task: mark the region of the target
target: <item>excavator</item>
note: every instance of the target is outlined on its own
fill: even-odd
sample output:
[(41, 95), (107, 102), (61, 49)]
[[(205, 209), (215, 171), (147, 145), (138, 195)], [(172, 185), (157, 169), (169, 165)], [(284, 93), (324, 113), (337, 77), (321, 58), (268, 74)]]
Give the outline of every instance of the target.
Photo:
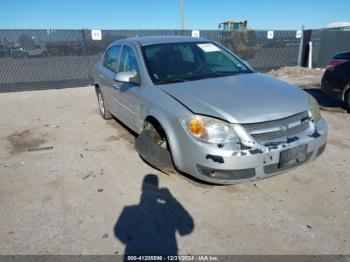
[(229, 21), (225, 21), (219, 24), (219, 29), (223, 29), (223, 31), (234, 31), (247, 30), (247, 20), (241, 21), (231, 20), (227, 20)]
[(259, 51), (262, 47), (261, 43), (258, 43), (256, 33), (254, 30), (248, 30), (248, 20), (241, 21), (233, 20), (229, 20), (223, 22), (219, 24), (219, 29), (221, 29), (221, 32), (219, 36), (220, 42), (225, 46), (237, 54), (244, 59), (252, 59), (257, 51)]

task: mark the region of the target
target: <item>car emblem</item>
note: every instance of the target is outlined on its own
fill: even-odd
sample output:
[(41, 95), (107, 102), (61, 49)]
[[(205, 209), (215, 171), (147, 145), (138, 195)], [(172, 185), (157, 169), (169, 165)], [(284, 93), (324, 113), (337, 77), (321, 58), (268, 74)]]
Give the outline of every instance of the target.
[(284, 124), (280, 126), (281, 131), (285, 132), (286, 131), (288, 130), (289, 126), (288, 124)]

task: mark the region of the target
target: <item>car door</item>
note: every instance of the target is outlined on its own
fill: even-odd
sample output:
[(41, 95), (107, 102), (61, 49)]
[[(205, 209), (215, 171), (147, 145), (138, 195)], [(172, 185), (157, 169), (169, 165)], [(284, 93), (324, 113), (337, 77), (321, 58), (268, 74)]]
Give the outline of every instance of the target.
[[(120, 115), (120, 120), (130, 127), (132, 129), (137, 130), (139, 125), (138, 121), (139, 121), (138, 117), (140, 108), (142, 101), (142, 95), (140, 97), (141, 87), (136, 85), (132, 83), (123, 83), (119, 82), (115, 84), (116, 88), (111, 92), (113, 92), (112, 96), (119, 105), (118, 110), (121, 110), (117, 113)], [(135, 50), (129, 45), (124, 45), (121, 53), (119, 65), (119, 72), (124, 72), (129, 71), (133, 72), (135, 76), (138, 75), (140, 76), (139, 63)]]
[(101, 91), (108, 109), (112, 114), (119, 118), (121, 116), (117, 113), (120, 112), (113, 96), (116, 82), (115, 83), (114, 77), (118, 72), (120, 53), (122, 49), (122, 45), (114, 45), (107, 50), (105, 54), (103, 64), (99, 73), (100, 82), (102, 85)]

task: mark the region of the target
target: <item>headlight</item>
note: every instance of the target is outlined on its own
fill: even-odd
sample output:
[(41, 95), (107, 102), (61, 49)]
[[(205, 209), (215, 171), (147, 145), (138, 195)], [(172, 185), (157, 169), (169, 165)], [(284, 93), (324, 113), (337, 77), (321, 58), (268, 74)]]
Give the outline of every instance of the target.
[(220, 120), (213, 118), (195, 115), (187, 118), (180, 119), (181, 123), (184, 128), (186, 132), (195, 138), (203, 142), (212, 143), (224, 143), (233, 141), (238, 138), (233, 128), (230, 124)]
[(311, 112), (313, 118), (316, 123), (321, 119), (321, 115), (319, 105), (315, 98), (313, 96), (309, 95), (309, 109)]

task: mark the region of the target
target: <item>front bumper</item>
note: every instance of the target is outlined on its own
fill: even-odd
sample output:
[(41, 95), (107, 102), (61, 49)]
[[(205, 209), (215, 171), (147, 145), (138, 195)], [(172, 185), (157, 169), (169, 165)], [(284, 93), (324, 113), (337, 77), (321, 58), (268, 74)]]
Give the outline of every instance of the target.
[[(328, 127), (325, 121), (322, 119), (315, 125), (317, 133), (313, 127), (298, 135), (295, 138), (288, 142), (281, 143), (277, 146), (265, 147), (261, 150), (245, 150), (233, 151), (224, 147), (220, 148), (216, 145), (197, 142), (187, 140), (183, 146), (181, 152), (181, 163), (177, 166), (180, 170), (189, 174), (201, 180), (217, 184), (233, 184), (262, 179), (280, 174), (301, 165), (314, 160), (323, 153), (327, 140)], [(300, 162), (280, 167), (280, 152), (290, 149), (302, 144), (307, 144), (307, 151), (305, 160)]]

